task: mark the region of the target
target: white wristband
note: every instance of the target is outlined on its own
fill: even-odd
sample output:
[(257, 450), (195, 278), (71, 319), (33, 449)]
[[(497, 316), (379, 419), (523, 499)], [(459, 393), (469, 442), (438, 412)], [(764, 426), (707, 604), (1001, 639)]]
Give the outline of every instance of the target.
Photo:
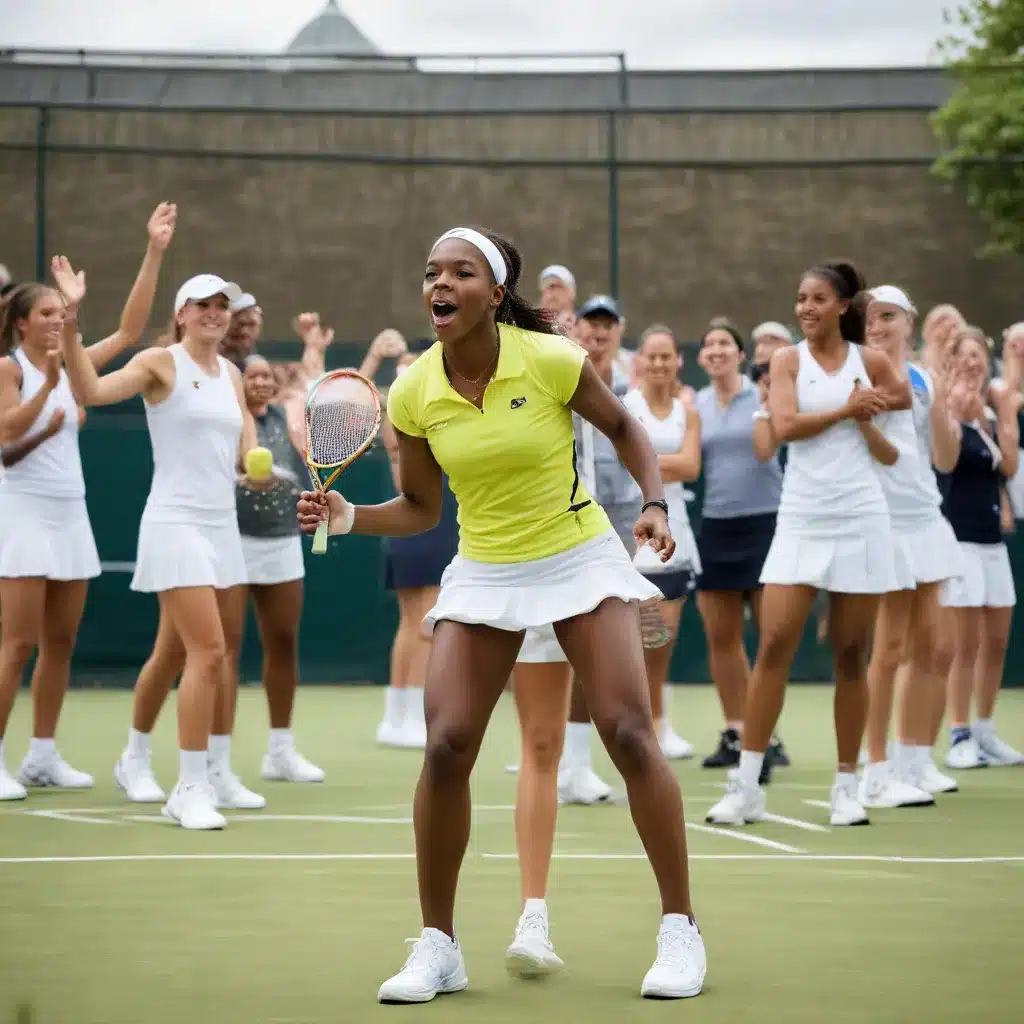
[(355, 506), (351, 503), (344, 501), (343, 510), (341, 517), (332, 521), (330, 525), (330, 533), (334, 535), (345, 535), (351, 532), (354, 525), (355, 513)]
[(753, 418), (755, 421), (760, 420), (769, 421), (771, 418), (771, 413), (763, 409), (758, 409), (753, 414)]

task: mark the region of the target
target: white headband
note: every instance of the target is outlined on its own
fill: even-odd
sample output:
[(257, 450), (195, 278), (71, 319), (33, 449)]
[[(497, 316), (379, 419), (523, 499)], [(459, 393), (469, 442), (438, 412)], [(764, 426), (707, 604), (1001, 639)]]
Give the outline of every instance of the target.
[(492, 271), (496, 284), (503, 285), (507, 282), (508, 270), (505, 260), (497, 246), (489, 239), (479, 232), (468, 228), (457, 227), (446, 232), (438, 238), (432, 247), (431, 252), (442, 242), (451, 238), (458, 238), (476, 247), (485, 257)]
[(871, 300), (896, 306), (905, 312), (917, 316), (917, 311), (910, 299), (902, 289), (892, 285), (883, 285), (869, 290)]

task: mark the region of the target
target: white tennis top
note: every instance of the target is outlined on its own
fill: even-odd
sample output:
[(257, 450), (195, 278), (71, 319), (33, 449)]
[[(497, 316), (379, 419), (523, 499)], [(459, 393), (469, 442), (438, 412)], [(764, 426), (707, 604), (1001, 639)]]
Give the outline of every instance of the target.
[(224, 357), (217, 356), (219, 375), (211, 376), (199, 367), (180, 343), (168, 348), (174, 360), (175, 378), (171, 393), (162, 403), (144, 403), (154, 459), (154, 472), (144, 515), (148, 520), (163, 523), (236, 524), (235, 498), (236, 468), (244, 416)]
[[(887, 508), (876, 464), (856, 423), (848, 419), (834, 425), (815, 437), (789, 443), (778, 516), (778, 527), (824, 535), (844, 533), (844, 524), (863, 516), (885, 514)], [(806, 341), (798, 344), (799, 368), (796, 383), (797, 412), (818, 413), (836, 410), (846, 403), (858, 378), (865, 387), (871, 386), (858, 344), (848, 343), (845, 363), (834, 373), (827, 373), (813, 356)]]
[[(78, 440), (79, 428), (78, 408), (66, 373), (62, 367), (58, 385), (48, 396), (40, 414), (24, 436), (29, 438), (43, 432), (57, 409), (64, 409), (65, 417), (61, 430), (53, 437), (46, 440), (19, 462), (7, 468), (0, 480), (0, 493), (5, 492), (57, 498), (85, 498), (85, 487)], [(11, 353), (22, 372), (21, 401), (31, 400), (45, 384), (45, 374), (33, 365), (19, 347)]]

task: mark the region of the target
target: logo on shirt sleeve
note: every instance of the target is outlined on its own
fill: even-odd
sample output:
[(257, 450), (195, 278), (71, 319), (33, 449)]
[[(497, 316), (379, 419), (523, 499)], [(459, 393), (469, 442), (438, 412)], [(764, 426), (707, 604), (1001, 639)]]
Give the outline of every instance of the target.
[(526, 404), (527, 400), (525, 396), (521, 397), (513, 398), (510, 403), (510, 409), (513, 410), (520, 408)]

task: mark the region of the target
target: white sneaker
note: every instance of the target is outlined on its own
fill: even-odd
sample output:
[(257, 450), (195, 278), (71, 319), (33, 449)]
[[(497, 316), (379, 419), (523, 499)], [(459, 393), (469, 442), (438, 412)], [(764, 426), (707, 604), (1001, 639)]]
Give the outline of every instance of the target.
[(126, 748), (114, 767), (114, 775), (117, 786), (122, 790), (129, 801), (137, 803), (158, 803), (167, 800), (166, 795), (157, 782), (151, 768), (150, 758), (148, 754), (143, 757), (132, 757)]
[(604, 782), (588, 767), (579, 767), (560, 772), (558, 778), (558, 793), (559, 803), (564, 804), (590, 805), (610, 801), (612, 797), (612, 789)]
[(179, 781), (175, 786), (167, 802), (162, 809), (162, 814), (187, 830), (214, 830), (223, 829), (227, 823), (226, 818), (217, 811), (215, 805), (215, 797), (211, 787), (200, 784), (184, 784)]
[(869, 824), (869, 819), (865, 809), (858, 799), (858, 784), (855, 776), (848, 779), (836, 780), (831, 791), (831, 808), (830, 821), (831, 825), (837, 827), (863, 825)]
[(417, 729), (414, 724), (405, 721), (400, 725), (396, 726), (383, 719), (379, 724), (376, 734), (376, 742), (381, 745), (404, 749), (424, 749), (426, 745), (426, 730), (424, 725), (421, 730)]
[(749, 788), (744, 785), (740, 777), (738, 769), (731, 769), (728, 774), (727, 794), (707, 812), (705, 820), (709, 823), (719, 825), (739, 826), (762, 821), (766, 808), (766, 795), (764, 789), (760, 786)]
[(431, 1001), (436, 995), (460, 992), (469, 985), (461, 948), (453, 939), (433, 928), (424, 928), (420, 938), (407, 940), (412, 945), (411, 952), (401, 971), (383, 983), (379, 990), (378, 1001), (382, 1003), (422, 1003)]
[(705, 947), (697, 925), (682, 915), (667, 915), (662, 921), (657, 940), (657, 956), (653, 965), (645, 976), (641, 988), (641, 995), (646, 998), (673, 999), (694, 997), (701, 993), (707, 969)]
[(221, 810), (258, 810), (265, 807), (266, 801), (264, 797), (246, 788), (236, 774), (229, 770), (217, 769), (211, 766), (208, 769), (209, 784), (213, 792), (216, 807)]
[(526, 979), (543, 977), (557, 972), (564, 967), (564, 963), (555, 953), (550, 939), (549, 924), (546, 912), (530, 909), (523, 912), (517, 924), (513, 942), (506, 951), (506, 969), (511, 976)]
[(93, 776), (70, 767), (58, 754), (44, 760), (33, 760), (28, 755), (22, 763), (18, 773), (18, 781), (26, 787), (50, 787), (64, 789), (88, 789), (94, 786)]
[(982, 751), (977, 741), (972, 735), (952, 745), (947, 753), (945, 761), (947, 767), (954, 770), (968, 770), (988, 767), (989, 763), (988, 759)]
[(320, 783), (324, 781), (325, 773), (321, 768), (308, 761), (291, 745), (272, 751), (268, 751), (263, 758), (261, 768), (261, 777), (268, 780), (298, 783)]
[(25, 787), (13, 777), (8, 772), (4, 764), (0, 761), (0, 801), (12, 801), (25, 799), (27, 795), (27, 791)]
[(857, 794), (858, 802), (865, 808), (892, 808), (934, 805), (934, 797), (929, 793), (912, 785), (908, 782), (898, 778), (890, 762), (868, 764), (863, 771)]
[(904, 780), (924, 791), (933, 794), (953, 793), (958, 791), (958, 784), (955, 779), (940, 772), (935, 765), (933, 759), (929, 756), (925, 760), (911, 764), (907, 769), (904, 776)]
[(693, 745), (678, 735), (669, 723), (662, 726), (659, 739), (662, 752), (668, 760), (678, 760), (692, 758), (695, 752)]
[(972, 735), (983, 757), (994, 767), (1019, 765), (1024, 763), (1024, 755), (999, 738), (994, 732), (979, 732)]

